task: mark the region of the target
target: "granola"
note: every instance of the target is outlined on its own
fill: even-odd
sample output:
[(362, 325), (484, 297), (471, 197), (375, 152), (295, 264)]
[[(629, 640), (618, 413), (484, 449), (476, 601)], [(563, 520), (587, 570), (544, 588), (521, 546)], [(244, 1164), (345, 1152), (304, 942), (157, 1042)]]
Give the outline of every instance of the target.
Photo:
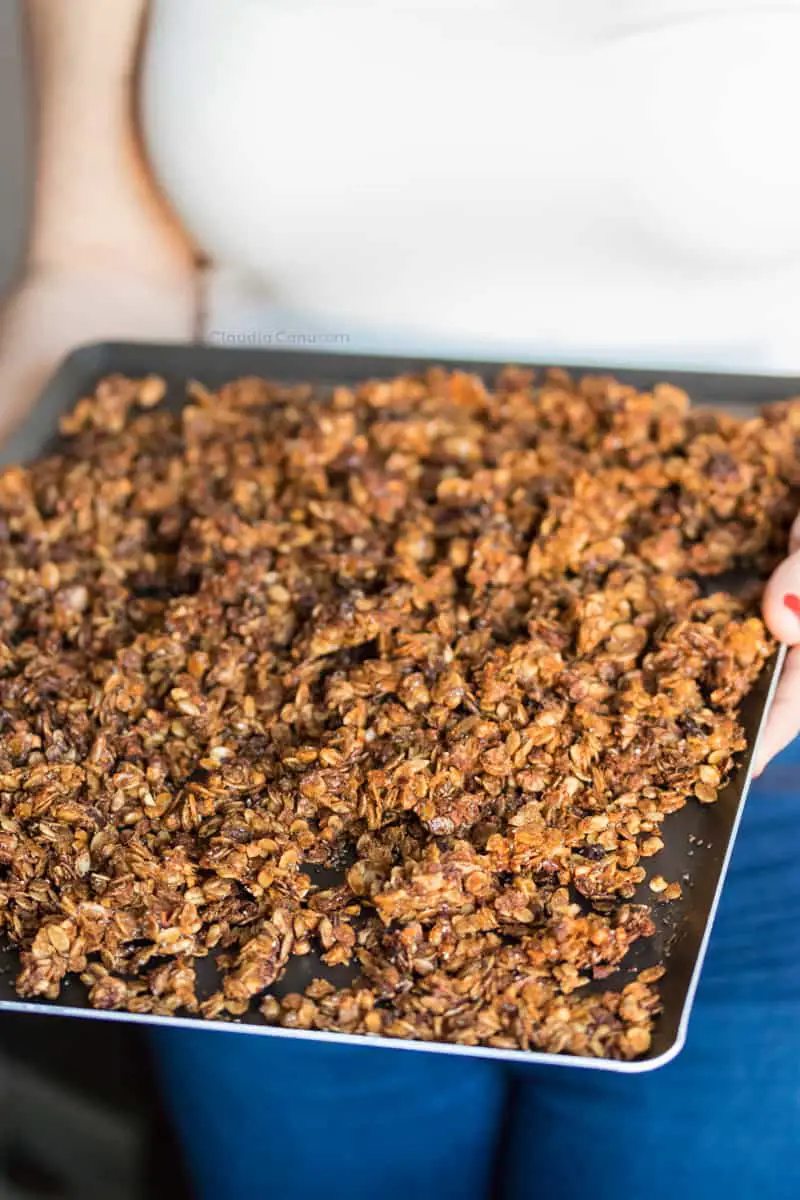
[[(234, 1020), (253, 1014), (286, 1027), (628, 1058), (646, 1054), (659, 1009), (658, 968), (603, 989), (634, 943), (655, 932), (645, 882), (659, 906), (678, 899), (682, 888), (656, 872), (671, 814), (687, 803), (713, 804), (745, 742), (736, 713), (774, 647), (758, 615), (757, 595), (706, 594), (699, 581), (739, 567), (761, 580), (782, 551), (800, 490), (800, 402), (784, 402), (747, 421), (691, 409), (686, 394), (666, 384), (644, 393), (613, 379), (506, 368), (491, 387), (472, 374), (445, 370), (323, 391), (242, 378), (213, 393), (194, 383), (178, 413), (165, 406), (163, 380), (109, 377), (63, 421), (59, 451), (0, 473), (0, 930), (19, 950), (18, 994), (56, 999), (68, 978), (81, 977), (95, 1007)], [(304, 994), (275, 991), (293, 959), (325, 963)], [(201, 988), (198, 969), (213, 959), (216, 983)]]

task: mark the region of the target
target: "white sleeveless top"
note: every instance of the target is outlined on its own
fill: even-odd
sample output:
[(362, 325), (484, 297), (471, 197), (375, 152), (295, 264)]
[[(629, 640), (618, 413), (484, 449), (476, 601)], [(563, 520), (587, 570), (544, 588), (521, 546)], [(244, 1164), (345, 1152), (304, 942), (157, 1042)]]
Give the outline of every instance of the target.
[(800, 0), (780, 4), (751, 0), (233, 0), (154, 0), (142, 81), (142, 122), (153, 168), (182, 219), (214, 262), (207, 335), (217, 341), (328, 341), (343, 348), (726, 368), (800, 371)]

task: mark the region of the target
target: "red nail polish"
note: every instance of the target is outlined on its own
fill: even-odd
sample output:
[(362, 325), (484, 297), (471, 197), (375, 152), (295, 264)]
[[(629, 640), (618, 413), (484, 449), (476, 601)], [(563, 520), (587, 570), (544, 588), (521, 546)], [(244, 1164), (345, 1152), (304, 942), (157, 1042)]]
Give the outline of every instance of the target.
[(787, 593), (783, 599), (784, 606), (796, 616), (800, 618), (800, 597), (791, 593)]

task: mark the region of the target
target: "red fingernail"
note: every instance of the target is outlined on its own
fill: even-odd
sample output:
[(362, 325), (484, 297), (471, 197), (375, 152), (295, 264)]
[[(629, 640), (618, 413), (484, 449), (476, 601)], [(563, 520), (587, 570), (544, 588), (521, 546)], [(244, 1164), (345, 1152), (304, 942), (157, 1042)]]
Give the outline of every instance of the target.
[(800, 596), (788, 592), (783, 599), (784, 606), (796, 616), (800, 618)]

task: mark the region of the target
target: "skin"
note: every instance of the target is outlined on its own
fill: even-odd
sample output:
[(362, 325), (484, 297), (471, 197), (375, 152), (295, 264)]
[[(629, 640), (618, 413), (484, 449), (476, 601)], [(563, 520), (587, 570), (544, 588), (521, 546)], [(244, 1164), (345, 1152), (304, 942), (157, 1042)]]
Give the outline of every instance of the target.
[(152, 184), (137, 139), (132, 99), (138, 48), (143, 31), (145, 0), (116, 0), (111, 4), (97, 4), (95, 0), (26, 0), (26, 32), (35, 106), (31, 209), (27, 248), (22, 274), (6, 299), (0, 321), (0, 433), (16, 423), (31, 405), (59, 360), (77, 345), (109, 338), (180, 340), (193, 336), (196, 318), (196, 253)]
[[(60, 359), (78, 345), (105, 339), (181, 341), (199, 334), (199, 254), (174, 217), (151, 176), (137, 137), (135, 105), (137, 60), (146, 21), (146, 0), (116, 0), (108, 5), (89, 0), (26, 0), (26, 29), (35, 97), (34, 178), (29, 237), (22, 274), (6, 299), (0, 319), (0, 434), (14, 425), (31, 406)], [(764, 617), (773, 634), (792, 648), (756, 764), (757, 773), (800, 732), (800, 616), (785, 601), (786, 595), (800, 597), (800, 520), (798, 516), (787, 557), (770, 580), (764, 596)]]
[(756, 773), (761, 773), (771, 759), (787, 746), (800, 731), (800, 617), (794, 609), (796, 605), (787, 605), (785, 597), (800, 597), (800, 515), (792, 528), (788, 556), (775, 571), (766, 588), (763, 605), (765, 619), (773, 635), (791, 647), (767, 728), (764, 733), (755, 765)]

